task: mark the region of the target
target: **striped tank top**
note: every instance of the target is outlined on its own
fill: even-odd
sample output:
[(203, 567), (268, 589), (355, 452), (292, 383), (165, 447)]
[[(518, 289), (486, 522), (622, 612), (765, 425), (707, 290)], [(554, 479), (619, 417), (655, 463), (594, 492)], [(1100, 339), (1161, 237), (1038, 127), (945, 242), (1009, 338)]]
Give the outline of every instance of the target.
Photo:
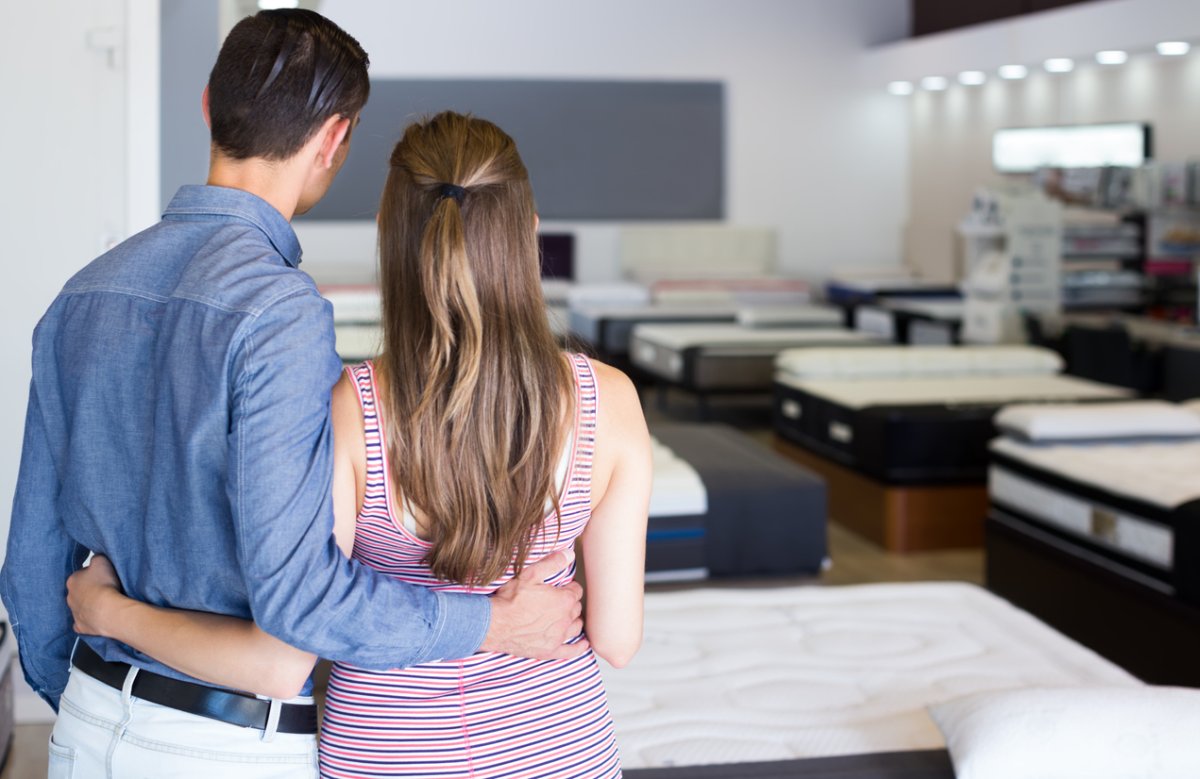
[[(320, 741), (321, 776), (334, 778), (417, 777), (424, 779), (606, 779), (622, 775), (607, 699), (594, 653), (590, 650), (576, 659), (539, 661), (490, 652), (382, 672), (337, 663), (332, 668)], [(423, 560), (431, 544), (407, 528), (392, 499), (383, 424), (377, 404), (374, 367), (368, 362), (349, 369), (363, 410), (368, 471), (363, 505), (357, 519), (353, 558), (400, 580), (440, 590), (489, 594), (514, 577), (512, 565), (502, 578), (485, 586), (469, 587), (436, 579)], [(595, 437), (597, 398), (595, 375), (586, 357), (570, 355), (576, 390), (574, 437), (560, 493), (561, 527), (550, 510), (531, 544), (527, 564), (563, 549), (573, 561), (572, 549), (591, 515), (591, 469)], [(574, 562), (549, 581), (561, 585), (573, 580)]]

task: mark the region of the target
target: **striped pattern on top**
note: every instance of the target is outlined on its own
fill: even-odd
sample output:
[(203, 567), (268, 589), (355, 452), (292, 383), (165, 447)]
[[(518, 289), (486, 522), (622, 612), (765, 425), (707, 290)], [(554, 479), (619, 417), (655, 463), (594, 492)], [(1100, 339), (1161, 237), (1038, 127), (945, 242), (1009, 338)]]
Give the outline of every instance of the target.
[[(478, 653), (468, 658), (428, 663), (380, 673), (342, 664), (333, 665), (320, 741), (321, 776), (334, 778), (419, 777), (426, 779), (603, 779), (621, 776), (620, 762), (605, 692), (594, 653), (590, 650), (580, 657), (561, 661), (538, 661), (495, 653)], [(353, 558), (393, 577), (443, 591), (491, 594), (514, 576), (511, 564), (503, 577), (485, 586), (473, 588), (436, 579), (423, 561), (430, 544), (404, 528), (390, 484), (382, 420), (377, 406), (374, 368), (370, 362), (347, 369), (355, 382), (364, 417), (368, 473), (363, 505), (357, 520)], [(575, 575), (573, 546), (591, 515), (591, 472), (595, 437), (597, 397), (595, 376), (586, 357), (571, 354), (576, 390), (575, 434), (567, 476), (560, 493), (561, 525), (550, 510), (531, 544), (527, 564), (564, 550), (573, 563), (548, 581), (563, 585)]]

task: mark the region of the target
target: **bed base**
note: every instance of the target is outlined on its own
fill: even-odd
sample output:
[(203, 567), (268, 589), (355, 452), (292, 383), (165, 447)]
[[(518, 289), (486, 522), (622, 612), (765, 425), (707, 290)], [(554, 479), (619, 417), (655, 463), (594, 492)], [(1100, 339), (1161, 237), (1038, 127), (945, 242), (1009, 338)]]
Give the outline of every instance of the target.
[(1093, 556), (997, 506), (991, 506), (986, 524), (986, 587), (1149, 683), (1200, 687), (1200, 664), (1196, 659), (1200, 645), (1200, 608), (1172, 595), (1141, 584), (1111, 568), (1101, 557)]
[(981, 547), (983, 543), (983, 523), (988, 503), (986, 484), (912, 485), (888, 485), (852, 470), (783, 439), (776, 434), (773, 440), (777, 451), (821, 476), (827, 483), (830, 518), (892, 552), (904, 553), (945, 549)]
[(954, 779), (955, 775), (949, 754), (946, 750), (914, 750), (905, 752), (894, 752), (754, 763), (744, 763), (627, 770), (623, 772), (626, 779)]

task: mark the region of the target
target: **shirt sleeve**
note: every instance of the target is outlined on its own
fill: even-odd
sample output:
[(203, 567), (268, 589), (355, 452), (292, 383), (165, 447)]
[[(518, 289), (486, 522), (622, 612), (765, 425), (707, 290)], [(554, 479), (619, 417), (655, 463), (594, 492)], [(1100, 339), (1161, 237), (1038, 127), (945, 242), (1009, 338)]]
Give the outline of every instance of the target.
[(490, 621), (490, 602), (484, 596), (443, 593), (392, 579), (347, 558), (340, 552), (332, 535), (332, 449), (330, 395), (342, 369), (335, 351), (330, 306), (314, 292), (304, 291), (273, 304), (251, 324), (234, 358), (230, 442), (230, 494), (240, 559), (254, 619), (262, 629), (288, 643), (323, 657), (372, 669), (396, 668), (439, 659), (465, 657), (475, 652), (484, 639)]
[(0, 592), (17, 640), (22, 669), (31, 687), (57, 711), (59, 699), (66, 685), (74, 639), (73, 620), (66, 602), (66, 579), (82, 565), (88, 551), (69, 537), (57, 509), (60, 485), (35, 382), (31, 382), (21, 459), (13, 506), (5, 561), (0, 576)]

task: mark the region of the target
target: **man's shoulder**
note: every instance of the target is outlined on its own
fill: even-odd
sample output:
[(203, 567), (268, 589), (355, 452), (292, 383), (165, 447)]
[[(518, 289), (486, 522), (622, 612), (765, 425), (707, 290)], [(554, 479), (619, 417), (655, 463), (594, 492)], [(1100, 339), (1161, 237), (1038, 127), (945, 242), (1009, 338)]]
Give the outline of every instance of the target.
[(162, 221), (123, 241), (92, 261), (68, 281), (63, 290), (64, 296), (102, 290), (168, 301), (173, 300), (215, 308), (231, 313), (256, 317), (288, 298), (304, 297), (320, 298), (316, 285), (306, 273), (289, 265), (262, 232), (246, 224), (235, 222), (200, 225), (195, 223)]

